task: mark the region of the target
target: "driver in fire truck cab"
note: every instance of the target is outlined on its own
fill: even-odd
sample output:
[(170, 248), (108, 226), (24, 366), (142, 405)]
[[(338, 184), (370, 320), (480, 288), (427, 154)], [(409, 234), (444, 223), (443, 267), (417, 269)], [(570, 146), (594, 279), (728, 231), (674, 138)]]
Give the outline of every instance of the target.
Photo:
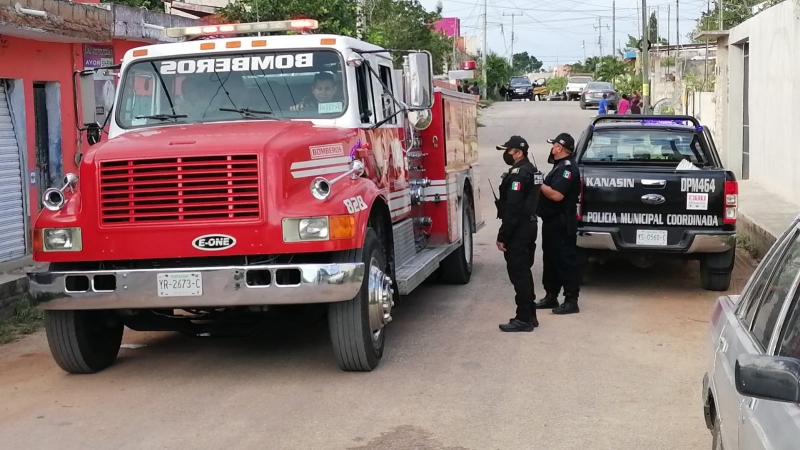
[(124, 128), (138, 128), (171, 122), (182, 123), (241, 120), (242, 118), (276, 120), (287, 118), (336, 118), (344, 113), (346, 102), (339, 93), (343, 93), (343, 64), (337, 53), (325, 49), (305, 51), (291, 54), (266, 51), (257, 53), (227, 53), (212, 59), (201, 56), (186, 56), (178, 60), (132, 62), (125, 77), (134, 79), (134, 83), (124, 83), (121, 105), (125, 105), (119, 113), (119, 124)]

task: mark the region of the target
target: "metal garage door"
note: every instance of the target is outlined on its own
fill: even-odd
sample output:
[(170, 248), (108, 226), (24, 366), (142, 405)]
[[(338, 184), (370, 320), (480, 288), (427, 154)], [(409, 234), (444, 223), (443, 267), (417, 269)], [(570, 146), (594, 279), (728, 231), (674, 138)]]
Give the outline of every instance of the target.
[(24, 256), (26, 252), (25, 243), (25, 227), (23, 201), (23, 187), (19, 149), (12, 122), (8, 99), (5, 90), (5, 81), (0, 78), (0, 262)]

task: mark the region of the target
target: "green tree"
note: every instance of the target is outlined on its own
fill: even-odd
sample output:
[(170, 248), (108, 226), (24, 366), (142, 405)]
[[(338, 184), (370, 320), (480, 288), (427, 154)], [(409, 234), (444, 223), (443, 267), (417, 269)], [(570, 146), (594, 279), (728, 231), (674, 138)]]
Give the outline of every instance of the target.
[(519, 75), (537, 71), (543, 66), (543, 63), (534, 56), (530, 55), (526, 52), (519, 53), (515, 53), (512, 57), (512, 63), (514, 74)]
[[(506, 59), (494, 53), (488, 52), (486, 59), (486, 89), (487, 97), (496, 97), (498, 94), (498, 90), (501, 85), (506, 85), (511, 77), (514, 73), (512, 67)], [(482, 68), (478, 67), (477, 73), (481, 73)]]
[(568, 81), (567, 77), (551, 77), (546, 81), (546, 86), (551, 94), (558, 93), (565, 91)]
[[(720, 25), (719, 2), (716, 3), (713, 9), (703, 12), (697, 20), (695, 30), (689, 35), (693, 39), (695, 34), (701, 31), (727, 30), (740, 24), (753, 16), (751, 9), (752, 5), (759, 2), (747, 2), (743, 0), (727, 0), (723, 2), (723, 18), (722, 29)], [(765, 9), (782, 2), (784, 0), (768, 0)]]
[[(432, 53), (434, 73), (439, 74), (443, 72), (446, 59), (452, 52), (452, 41), (441, 34), (433, 31), (432, 24), (441, 17), (441, 5), (433, 12), (426, 11), (418, 0), (367, 0), (364, 9), (366, 18), (364, 40), (389, 49), (408, 50), (426, 50)], [(356, 0), (240, 0), (230, 4), (221, 10), (221, 14), (229, 21), (244, 22), (287, 20), (302, 17), (313, 18), (319, 21), (319, 32), (349, 36), (356, 36)], [(403, 54), (395, 54), (395, 65), (399, 67)]]
[(650, 14), (648, 25), (648, 38), (650, 46), (652, 46), (658, 43), (659, 44), (667, 45), (669, 40), (659, 36), (658, 29), (658, 18), (655, 11)]
[(616, 57), (612, 56), (604, 56), (598, 63), (597, 67), (594, 73), (596, 79), (608, 82), (615, 82), (615, 80), (629, 71), (629, 65)]

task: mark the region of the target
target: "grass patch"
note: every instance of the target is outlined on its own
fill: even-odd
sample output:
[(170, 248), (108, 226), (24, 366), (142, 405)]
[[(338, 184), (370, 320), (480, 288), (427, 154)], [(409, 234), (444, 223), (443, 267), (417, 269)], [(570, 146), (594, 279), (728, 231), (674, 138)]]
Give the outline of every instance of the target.
[(754, 259), (757, 259), (757, 246), (747, 235), (740, 233), (735, 234), (737, 248), (745, 249)]
[(42, 326), (43, 312), (34, 307), (29, 297), (25, 297), (13, 305), (11, 315), (7, 318), (0, 321), (0, 344), (6, 344), (12, 342), (22, 335), (27, 335), (33, 333)]
[(488, 107), (492, 105), (495, 101), (496, 100), (490, 99), (486, 99), (484, 100), (480, 100), (478, 104), (484, 107)]

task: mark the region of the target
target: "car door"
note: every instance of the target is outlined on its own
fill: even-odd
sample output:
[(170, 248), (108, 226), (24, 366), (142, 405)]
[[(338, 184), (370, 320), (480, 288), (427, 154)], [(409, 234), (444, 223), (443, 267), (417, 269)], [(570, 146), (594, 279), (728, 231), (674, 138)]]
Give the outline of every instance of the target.
[[(795, 239), (789, 247), (771, 282), (770, 286), (765, 293), (761, 308), (754, 318), (753, 335), (760, 336), (762, 328), (767, 334), (771, 326), (773, 330), (767, 348), (768, 353), (800, 359), (800, 305), (798, 305), (798, 284), (800, 280), (800, 234), (796, 233)], [(786, 450), (798, 448), (800, 433), (800, 408), (797, 404), (746, 397), (741, 406), (741, 422), (739, 426), (739, 449), (758, 450)], [(772, 304), (776, 305), (771, 311), (767, 306)]]
[[(752, 328), (756, 315), (762, 313), (765, 320), (770, 317), (766, 309), (774, 310), (774, 304), (766, 304), (764, 312), (759, 311), (776, 272), (787, 251), (787, 247), (797, 239), (797, 229), (793, 228), (790, 232), (785, 233), (776, 243), (759, 266), (743, 292), (737, 308), (723, 307), (723, 313), (726, 317), (725, 325), (716, 344), (713, 382), (714, 380), (716, 411), (720, 418), (721, 436), (724, 448), (731, 450), (744, 447), (738, 446), (739, 434), (740, 407), (745, 398), (738, 393), (735, 386), (735, 361), (742, 354), (762, 354), (768, 346), (763, 344), (763, 330), (758, 337), (753, 335)], [(769, 336), (765, 340), (769, 343)]]

